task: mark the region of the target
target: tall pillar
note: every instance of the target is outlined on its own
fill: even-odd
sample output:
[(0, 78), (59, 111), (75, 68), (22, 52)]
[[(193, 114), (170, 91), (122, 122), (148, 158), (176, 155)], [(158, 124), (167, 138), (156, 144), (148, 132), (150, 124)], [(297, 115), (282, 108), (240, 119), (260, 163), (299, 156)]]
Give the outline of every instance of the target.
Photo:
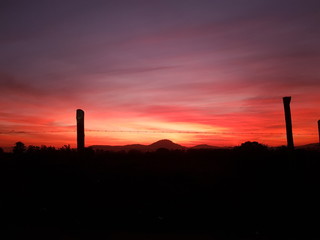
[(285, 114), (286, 127), (287, 143), (288, 148), (293, 150), (294, 148), (293, 136), (292, 129), (291, 111), (290, 108), (291, 97), (283, 97), (284, 110)]
[(77, 128), (77, 150), (80, 151), (84, 149), (85, 145), (85, 141), (84, 126), (84, 111), (80, 109), (78, 109), (76, 110)]
[(319, 140), (319, 146), (320, 144), (320, 120), (318, 120), (318, 126)]

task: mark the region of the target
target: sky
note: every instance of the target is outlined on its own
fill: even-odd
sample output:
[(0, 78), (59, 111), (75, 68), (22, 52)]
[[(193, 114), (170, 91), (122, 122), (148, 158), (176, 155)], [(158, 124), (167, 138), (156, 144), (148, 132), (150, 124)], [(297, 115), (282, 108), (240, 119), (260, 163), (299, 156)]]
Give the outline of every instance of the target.
[(320, 118), (320, 1), (316, 0), (109, 0), (27, 0), (1, 0), (0, 8), (0, 147), (13, 146), (18, 140), (28, 145), (43, 145), (60, 147), (69, 144), (76, 147), (76, 109), (83, 109), (85, 113), (86, 145), (102, 144), (117, 145), (138, 143), (149, 144), (161, 139), (168, 139), (186, 146), (205, 144), (220, 146), (234, 146), (246, 141), (255, 141), (272, 146), (286, 145), (285, 124), (282, 97), (292, 96), (291, 107), (295, 145), (318, 142), (317, 122)]

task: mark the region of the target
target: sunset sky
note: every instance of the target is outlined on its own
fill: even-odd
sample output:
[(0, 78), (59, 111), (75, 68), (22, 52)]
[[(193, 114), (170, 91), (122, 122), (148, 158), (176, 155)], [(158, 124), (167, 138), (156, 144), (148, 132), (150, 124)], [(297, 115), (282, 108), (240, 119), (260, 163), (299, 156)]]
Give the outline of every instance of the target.
[(317, 122), (320, 118), (320, 0), (130, 0), (54, 0), (13, 0), (0, 2), (0, 147), (13, 146), (15, 142), (21, 141), (28, 145), (52, 145), (58, 147), (68, 144), (76, 147), (76, 109), (80, 108), (85, 111), (86, 145), (100, 144), (117, 145), (137, 143), (148, 144), (161, 139), (168, 139), (186, 146), (205, 144), (220, 146), (234, 146), (246, 141), (257, 141), (272, 146), (285, 145), (286, 141), (282, 97), (292, 96), (291, 107), (295, 145), (318, 142)]

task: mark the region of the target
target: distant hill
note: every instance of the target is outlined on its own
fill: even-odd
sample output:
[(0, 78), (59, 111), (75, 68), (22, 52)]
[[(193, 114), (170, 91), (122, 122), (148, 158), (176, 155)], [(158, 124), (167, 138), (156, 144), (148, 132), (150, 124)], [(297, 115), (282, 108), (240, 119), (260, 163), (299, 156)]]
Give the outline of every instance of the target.
[(122, 151), (136, 150), (145, 151), (146, 149), (146, 145), (137, 144), (134, 144), (130, 145), (119, 146), (105, 145), (93, 145), (89, 147), (95, 150), (113, 151)]
[(301, 149), (314, 150), (319, 150), (320, 152), (320, 144), (318, 143), (312, 143), (310, 144), (303, 145), (299, 146), (296, 146), (297, 149)]
[(4, 152), (12, 152), (13, 147), (0, 147), (2, 148)]
[(218, 147), (205, 144), (200, 144), (202, 145), (198, 145), (191, 147), (189, 148), (191, 149), (221, 149), (221, 147)]
[(160, 148), (165, 148), (171, 150), (175, 150), (179, 149), (180, 150), (187, 149), (187, 147), (182, 146), (171, 141), (171, 140), (163, 139), (165, 140), (160, 140), (156, 142), (149, 145), (134, 144), (130, 145), (119, 146), (101, 145), (95, 145), (89, 146), (95, 150), (114, 151), (127, 151), (131, 150), (148, 151), (154, 151)]
[[(165, 148), (171, 150), (175, 150), (196, 149), (228, 149), (233, 147), (221, 147), (213, 146), (205, 144), (197, 145), (189, 148), (178, 144), (173, 142), (172, 141), (167, 139), (163, 139), (153, 143), (149, 145), (135, 144), (119, 146), (103, 145), (95, 145), (89, 146), (95, 150), (114, 151), (123, 151), (138, 150), (144, 152), (151, 151), (155, 151), (160, 148)], [(319, 150), (320, 152), (320, 145), (317, 143), (311, 143), (313, 144), (309, 144), (300, 146), (296, 146), (296, 149)]]
[(180, 150), (188, 148), (183, 146), (182, 146), (171, 141), (172, 140), (163, 139), (165, 140), (160, 140), (156, 142), (149, 145), (148, 144), (148, 148), (152, 150), (156, 150), (160, 148), (165, 148), (171, 150), (175, 150), (180, 149)]

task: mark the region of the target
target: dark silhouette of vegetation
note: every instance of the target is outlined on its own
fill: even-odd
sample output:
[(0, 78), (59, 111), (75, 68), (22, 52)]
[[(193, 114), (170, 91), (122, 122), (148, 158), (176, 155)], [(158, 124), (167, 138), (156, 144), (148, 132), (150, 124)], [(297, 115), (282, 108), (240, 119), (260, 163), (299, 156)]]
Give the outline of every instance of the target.
[(0, 211), (4, 229), (15, 238), (22, 238), (38, 236), (43, 239), (58, 239), (62, 236), (68, 236), (72, 239), (97, 239), (99, 235), (106, 239), (111, 234), (121, 232), (159, 234), (204, 234), (217, 239), (267, 239), (275, 237), (308, 239), (320, 237), (318, 229), (319, 223), (318, 217), (320, 213), (319, 205), (320, 199), (318, 192), (320, 181), (320, 152), (300, 150), (291, 151), (286, 148), (269, 148), (256, 142), (246, 142), (233, 149), (195, 149), (175, 150), (161, 149), (151, 152), (141, 152), (136, 150), (115, 152), (107, 151), (97, 151), (87, 148), (80, 153), (72, 149), (67, 145), (59, 149), (43, 146), (26, 146), (19, 141), (15, 146), (15, 153), (2, 153), (0, 162), (1, 180), (1, 200)]
[(25, 147), (24, 143), (20, 142), (16, 142), (15, 146), (13, 148), (13, 153), (16, 154), (21, 154), (26, 151), (26, 145)]
[(247, 142), (242, 143), (239, 147), (235, 147), (235, 149), (245, 151), (258, 151), (256, 152), (267, 151), (268, 149), (268, 147), (267, 146), (254, 141), (254, 142), (247, 141)]

